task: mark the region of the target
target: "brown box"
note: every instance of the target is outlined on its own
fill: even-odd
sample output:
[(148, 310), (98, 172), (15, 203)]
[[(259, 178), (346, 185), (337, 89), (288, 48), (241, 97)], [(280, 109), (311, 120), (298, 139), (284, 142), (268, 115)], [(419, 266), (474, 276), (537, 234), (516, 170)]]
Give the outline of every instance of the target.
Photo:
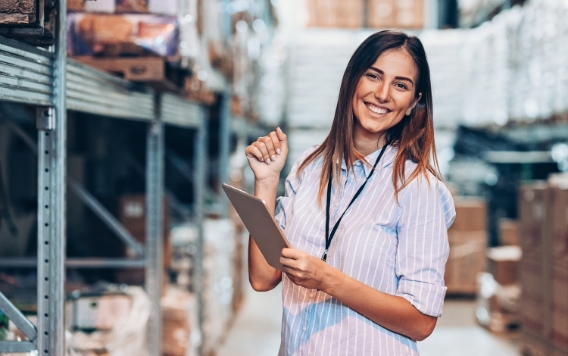
[(552, 320), (550, 330), (550, 338), (556, 350), (568, 355), (568, 188), (551, 187), (549, 193), (550, 207), (547, 211), (549, 215), (549, 221), (547, 225), (551, 226), (551, 237), (552, 243), (550, 248), (552, 256), (552, 300), (550, 313), (552, 316)]
[(546, 341), (551, 329), (551, 311), (550, 307), (552, 287), (550, 269), (551, 262), (549, 246), (548, 232), (550, 227), (546, 219), (547, 213), (550, 209), (549, 198), (549, 191), (547, 185), (541, 182), (520, 187), (518, 208), (519, 218), (519, 238), (522, 251), (522, 257), (520, 262), (519, 275), (522, 288), (521, 305), (520, 309), (523, 333), (527, 335), (531, 335)]
[(547, 341), (541, 338), (533, 336), (533, 335), (523, 332), (519, 339), (520, 339), (520, 347), (522, 355), (531, 356), (551, 356), (549, 346)]
[(508, 246), (519, 246), (520, 242), (519, 243), (518, 221), (509, 219), (502, 219), (499, 223), (499, 241), (501, 245)]
[(449, 294), (455, 293), (464, 294), (475, 294), (477, 291), (477, 277), (478, 273), (483, 272), (485, 265), (485, 257), (487, 242), (487, 233), (484, 231), (471, 232), (457, 231), (449, 231), (448, 234), (450, 249), (449, 259), (446, 265), (445, 274), (445, 283), (448, 289)]
[(568, 188), (564, 188), (550, 187), (550, 203), (551, 207), (549, 211), (550, 216), (549, 223), (551, 225), (553, 260), (554, 265), (568, 270)]
[(455, 199), (455, 203), (456, 217), (449, 231), (486, 231), (487, 227), (487, 205), (485, 200), (481, 198), (470, 198), (460, 197)]
[(518, 275), (519, 263), (522, 253), (520, 247), (516, 246), (503, 246), (501, 247), (496, 247), (490, 248), (487, 252), (488, 272), (492, 274), (496, 282), (504, 286), (518, 283), (519, 281)]
[(552, 321), (550, 331), (550, 338), (556, 349), (564, 351), (568, 355), (568, 271), (557, 267), (555, 267), (553, 271), (553, 295), (551, 309)]
[[(119, 219), (122, 224), (132, 235), (136, 240), (144, 245), (146, 240), (146, 199), (145, 195), (128, 195), (120, 198), (119, 205)], [(166, 272), (169, 267), (171, 261), (172, 249), (170, 242), (169, 223), (170, 218), (169, 211), (169, 202), (164, 198), (162, 218), (163, 216), (163, 269), (164, 273), (163, 282), (166, 283)], [(121, 283), (139, 285), (144, 283), (144, 269), (122, 269), (116, 272), (117, 283)], [(134, 257), (136, 253), (127, 246), (125, 246), (125, 256), (130, 257)]]
[(308, 0), (307, 2), (309, 19), (308, 20), (308, 27), (314, 27), (337, 28), (359, 28), (363, 27), (363, 17), (364, 13), (363, 0), (351, 0), (347, 1), (341, 0)]
[(368, 17), (368, 21), (369, 27), (376, 28), (424, 28), (424, 0), (369, 0)]

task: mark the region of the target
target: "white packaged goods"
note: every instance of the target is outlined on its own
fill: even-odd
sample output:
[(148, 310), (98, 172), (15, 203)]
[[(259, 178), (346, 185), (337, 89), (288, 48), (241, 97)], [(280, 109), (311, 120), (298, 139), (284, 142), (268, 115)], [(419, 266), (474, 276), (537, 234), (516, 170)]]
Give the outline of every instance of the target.
[[(531, 121), (551, 118), (557, 115), (565, 114), (568, 109), (568, 45), (568, 2), (555, 0), (530, 0), (522, 7), (516, 6), (495, 16), (491, 21), (473, 29), (423, 31), (419, 34), (427, 53), (430, 66), (434, 98), (434, 122), (438, 129), (450, 129), (460, 124), (477, 125), (503, 125), (510, 121)], [(320, 30), (300, 30), (294, 39), (295, 44), (290, 62), (288, 117), (290, 128), (329, 128), (333, 119), (341, 78), (352, 52), (372, 31)], [(461, 1), (464, 8), (476, 8), (476, 1)]]
[[(114, 319), (115, 325), (103, 325), (107, 330), (96, 329), (92, 332), (76, 331), (72, 332), (67, 343), (69, 356), (93, 356), (101, 354), (107, 356), (125, 356), (138, 355), (143, 356), (147, 355), (146, 338), (146, 328), (150, 312), (150, 301), (146, 293), (140, 287), (129, 287), (126, 292), (126, 296), (131, 307), (126, 309), (127, 314), (125, 317), (115, 318), (108, 316), (103, 319), (107, 320)], [(104, 310), (100, 309), (99, 312), (116, 312), (115, 308), (105, 308)], [(122, 298), (118, 303), (123, 304)], [(99, 301), (106, 297), (101, 296)]]
[(350, 57), (359, 44), (372, 32), (362, 31), (326, 30), (307, 30), (299, 32), (294, 39), (294, 46), (291, 51), (289, 78), (288, 123), (291, 128), (329, 128), (333, 120), (342, 76)]
[(217, 220), (207, 219), (204, 223), (205, 240), (203, 265), (204, 269), (203, 289), (204, 313), (203, 334), (205, 355), (215, 349), (225, 335), (229, 323), (233, 315), (232, 302), (233, 295), (234, 255), (236, 238), (234, 226), (230, 219), (221, 219)]

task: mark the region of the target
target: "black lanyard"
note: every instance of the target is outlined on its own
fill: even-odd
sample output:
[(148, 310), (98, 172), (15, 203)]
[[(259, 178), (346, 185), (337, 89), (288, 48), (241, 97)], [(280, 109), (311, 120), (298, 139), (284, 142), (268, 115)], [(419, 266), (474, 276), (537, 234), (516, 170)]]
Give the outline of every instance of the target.
[(345, 210), (341, 216), (335, 224), (330, 235), (329, 231), (330, 213), (331, 190), (332, 184), (332, 170), (330, 169), (329, 179), (328, 184), (327, 190), (326, 209), (326, 247), (323, 255), (321, 259), (325, 262), (327, 258), (327, 254), (333, 238), (342, 219), (347, 211), (363, 190), (365, 186), (373, 174), (378, 163), (381, 159), (388, 145), (388, 143), (383, 146), (383, 147), (373, 166), (373, 168), (363, 184), (358, 190)]

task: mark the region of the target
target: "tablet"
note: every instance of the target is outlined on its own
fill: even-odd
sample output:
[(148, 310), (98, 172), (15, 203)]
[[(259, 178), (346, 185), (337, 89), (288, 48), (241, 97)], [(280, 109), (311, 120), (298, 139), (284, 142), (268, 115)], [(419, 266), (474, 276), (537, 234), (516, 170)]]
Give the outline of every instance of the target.
[(291, 247), (282, 231), (275, 220), (273, 216), (269, 211), (264, 201), (243, 191), (223, 183), (222, 187), (254, 240), (268, 263), (273, 267), (279, 270), (283, 269), (280, 259), (282, 248)]

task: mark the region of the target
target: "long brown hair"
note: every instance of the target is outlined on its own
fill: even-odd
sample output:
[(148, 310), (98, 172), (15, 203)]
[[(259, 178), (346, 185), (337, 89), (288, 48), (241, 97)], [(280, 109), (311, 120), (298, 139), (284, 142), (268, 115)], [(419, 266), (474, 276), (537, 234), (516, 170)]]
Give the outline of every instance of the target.
[[(344, 160), (348, 171), (352, 169), (355, 160), (365, 161), (364, 156), (355, 150), (353, 133), (355, 118), (353, 113), (352, 104), (355, 90), (360, 79), (367, 69), (371, 67), (381, 54), (389, 50), (403, 49), (413, 58), (418, 70), (418, 77), (415, 93), (415, 99), (422, 95), (410, 115), (406, 115), (401, 121), (386, 132), (385, 141), (398, 148), (392, 178), (397, 200), (399, 192), (413, 180), (421, 175), (426, 176), (429, 172), (442, 181), (437, 160), (434, 138), (432, 93), (429, 67), (424, 47), (418, 38), (401, 32), (386, 30), (370, 35), (355, 51), (348, 64), (343, 76), (333, 122), (329, 135), (319, 147), (305, 159), (298, 169), (298, 174), (319, 156), (323, 155), (323, 161), (318, 198), (320, 205), (331, 171), (334, 181), (338, 183), (341, 167), (335, 163)], [(411, 160), (418, 166), (406, 180), (405, 175), (405, 160)]]

